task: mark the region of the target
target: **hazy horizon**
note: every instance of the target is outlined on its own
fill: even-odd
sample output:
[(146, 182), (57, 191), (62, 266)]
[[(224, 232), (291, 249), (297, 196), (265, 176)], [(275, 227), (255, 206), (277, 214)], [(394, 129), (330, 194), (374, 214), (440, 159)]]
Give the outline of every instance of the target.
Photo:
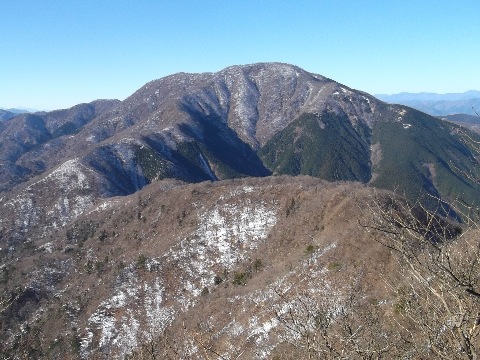
[[(434, 94), (439, 96), (446, 95), (464, 94), (470, 92), (480, 92), (479, 90), (468, 90), (463, 92), (457, 93), (441, 93), (419, 92), (415, 93), (407, 92), (402, 92), (391, 94), (370, 94), (376, 96), (392, 96), (406, 94), (418, 95), (425, 94)], [(72, 107), (81, 103), (77, 103), (65, 108), (45, 109), (36, 109), (29, 107), (20, 106), (10, 107), (4, 107), (0, 105), (0, 109), (8, 111), (11, 110), (21, 110), (29, 112), (46, 111), (51, 111), (64, 109)], [(96, 100), (102, 100), (100, 99), (93, 99), (84, 103), (89, 103)], [(116, 100), (112, 98), (111, 98), (107, 100)], [(122, 99), (117, 99), (118, 101)]]

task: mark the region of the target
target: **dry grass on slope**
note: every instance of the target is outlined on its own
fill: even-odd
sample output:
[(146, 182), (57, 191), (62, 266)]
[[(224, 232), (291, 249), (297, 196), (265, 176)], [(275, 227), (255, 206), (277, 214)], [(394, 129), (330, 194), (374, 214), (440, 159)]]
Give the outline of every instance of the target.
[[(3, 338), (13, 354), (21, 348), (40, 358), (122, 358), (130, 353), (133, 358), (245, 359), (290, 358), (386, 358), (415, 355), (407, 329), (399, 327), (405, 317), (401, 290), (409, 286), (402, 280), (399, 262), (380, 241), (382, 233), (368, 231), (361, 225), (371, 222), (372, 200), (392, 197), (388, 192), (380, 192), (356, 183), (330, 183), (308, 177), (273, 177), (189, 184), (167, 181), (151, 184), (136, 194), (126, 197), (109, 199), (65, 229), (37, 243), (36, 248), (17, 261), (5, 287), (19, 286), (43, 295), (29, 298), (24, 291), (3, 314), (9, 314), (2, 327), (11, 329)], [(28, 324), (27, 331), (17, 338), (13, 336), (20, 323)]]

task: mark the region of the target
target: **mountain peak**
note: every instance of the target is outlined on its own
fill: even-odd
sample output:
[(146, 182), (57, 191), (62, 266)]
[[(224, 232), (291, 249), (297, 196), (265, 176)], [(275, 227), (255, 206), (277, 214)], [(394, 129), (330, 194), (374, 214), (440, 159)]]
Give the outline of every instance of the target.
[[(364, 185), (396, 191), (411, 199), (459, 199), (465, 203), (480, 202), (479, 172), (476, 150), (466, 140), (480, 142), (480, 138), (461, 128), (405, 106), (383, 103), (370, 95), (285, 63), (261, 63), (228, 67), (216, 73), (189, 74), (179, 73), (149, 82), (125, 100), (98, 100), (61, 110), (22, 115), (0, 123), (0, 237), (2, 321), (0, 340), (13, 359), (18, 353), (47, 358), (123, 358), (146, 340), (152, 346), (153, 336), (169, 333), (175, 338), (168, 344), (183, 344), (177, 338), (187, 327), (194, 335), (218, 325), (211, 339), (227, 339), (221, 352), (229, 359), (241, 333), (245, 342), (233, 351), (248, 358), (258, 357), (258, 347), (274, 349), (284, 338), (272, 329), (280, 324), (274, 310), (301, 308), (309, 301), (285, 306), (286, 298), (296, 300), (299, 294), (315, 294), (321, 281), (339, 279), (340, 288), (322, 282), (321, 289), (352, 289), (364, 264), (372, 266), (371, 277), (378, 278), (379, 268), (374, 268), (379, 254), (369, 252), (375, 245), (370, 232), (358, 237), (358, 223), (366, 219), (367, 199), (386, 193)], [(315, 310), (338, 314), (339, 301), (321, 290), (313, 303), (328, 301), (331, 306)], [(200, 348), (190, 338), (188, 351), (169, 357), (201, 358)], [(362, 303), (380, 309), (397, 300), (381, 301), (374, 293)], [(265, 283), (271, 287), (265, 297)], [(275, 356), (267, 351), (262, 358)], [(315, 280), (305, 282), (305, 274)]]
[[(59, 164), (65, 159), (77, 158), (81, 154), (81, 162), (103, 176), (108, 195), (131, 193), (157, 178), (171, 177), (187, 181), (215, 180), (241, 176), (263, 176), (271, 173), (304, 174), (314, 175), (333, 180), (373, 181), (388, 189), (399, 179), (380, 177), (376, 168), (390, 146), (378, 139), (378, 124), (393, 123), (410, 132), (414, 133), (423, 127), (420, 123), (435, 120), (394, 105), (387, 106), (370, 95), (347, 87), (323, 76), (310, 73), (294, 65), (272, 62), (230, 66), (216, 73), (177, 73), (148, 83), (122, 102), (115, 100), (98, 100), (88, 104), (80, 104), (69, 109), (37, 114), (36, 127), (30, 121), (24, 137), (33, 148), (27, 147), (9, 138), (5, 142), (9, 150), (2, 157), (15, 163), (0, 175), (0, 188), (8, 189), (41, 171), (45, 171)], [(18, 126), (26, 126), (19, 120), (6, 127), (2, 135), (18, 133)], [(111, 172), (120, 174), (118, 182), (110, 179)], [(337, 154), (332, 162), (330, 154), (332, 150)], [(312, 156), (322, 160), (319, 164)]]

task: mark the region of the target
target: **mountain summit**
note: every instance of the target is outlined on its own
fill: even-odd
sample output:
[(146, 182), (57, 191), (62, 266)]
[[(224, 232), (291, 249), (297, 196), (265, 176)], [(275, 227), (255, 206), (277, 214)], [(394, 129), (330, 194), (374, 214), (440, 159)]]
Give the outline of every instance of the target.
[[(426, 194), (444, 198), (459, 197), (469, 202), (480, 202), (478, 186), (464, 174), (475, 174), (477, 162), (475, 155), (462, 138), (461, 128), (404, 106), (386, 104), (363, 92), (352, 89), (320, 75), (309, 73), (295, 66), (278, 63), (261, 63), (250, 65), (229, 67), (217, 73), (190, 74), (180, 73), (150, 82), (123, 101), (113, 100), (99, 100), (65, 110), (20, 115), (7, 122), (0, 122), (0, 190), (6, 194), (0, 204), (3, 208), (12, 201), (19, 216), (31, 216), (27, 226), (44, 223), (65, 223), (91, 206), (100, 198), (130, 194), (154, 181), (169, 178), (190, 182), (213, 181), (247, 176), (288, 175), (311, 175), (331, 181), (345, 180), (358, 181), (387, 189), (396, 189), (413, 199)], [(22, 214), (24, 202), (32, 203), (36, 216)], [(12, 225), (8, 231), (18, 230), (18, 226)]]
[[(63, 358), (70, 352), (77, 358), (123, 358), (174, 323), (181, 333), (186, 328), (202, 343), (196, 332), (205, 333), (197, 318), (207, 313), (218, 328), (213, 334), (231, 354), (245, 350), (228, 344), (235, 334), (243, 334), (251, 358), (268, 358), (271, 350), (281, 342), (281, 335), (269, 337), (269, 331), (279, 325), (269, 314), (267, 299), (255, 284), (268, 284), (272, 309), (283, 309), (282, 302), (296, 298), (300, 292), (334, 300), (327, 308), (334, 314), (341, 294), (322, 293), (329, 285), (338, 289), (353, 289), (359, 258), (367, 267), (366, 276), (378, 278), (376, 259), (386, 251), (371, 245), (369, 233), (353, 237), (363, 208), (374, 192), (360, 183), (396, 191), (410, 199), (427, 198), (460, 199), (469, 204), (480, 203), (478, 153), (471, 143), (480, 139), (466, 129), (405, 106), (387, 104), (370, 95), (288, 64), (262, 63), (229, 67), (217, 73), (190, 74), (180, 73), (150, 82), (123, 101), (99, 100), (62, 110), (19, 115), (0, 123), (0, 286), (2, 342), (11, 354), (24, 347), (47, 358)], [(261, 271), (268, 268), (246, 290), (238, 290)], [(199, 355), (200, 349), (193, 344), (182, 347)], [(326, 281), (320, 288), (316, 282), (320, 277)], [(307, 272), (315, 281), (305, 281)], [(267, 352), (255, 353), (259, 346)], [(259, 305), (262, 319), (256, 317)], [(199, 316), (197, 304), (203, 304)]]

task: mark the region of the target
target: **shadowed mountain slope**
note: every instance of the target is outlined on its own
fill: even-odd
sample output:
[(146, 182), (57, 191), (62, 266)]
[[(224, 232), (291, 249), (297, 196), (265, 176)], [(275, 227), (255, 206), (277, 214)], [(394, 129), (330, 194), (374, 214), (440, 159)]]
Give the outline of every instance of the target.
[(476, 153), (464, 140), (465, 132), (461, 128), (404, 106), (386, 104), (367, 94), (291, 65), (274, 63), (228, 67), (217, 73), (191, 74), (180, 73), (150, 82), (123, 101), (101, 100), (67, 109), (45, 113), (22, 114), (0, 126), (0, 189), (4, 192), (0, 199), (0, 212), (15, 215), (18, 221), (5, 230), (4, 238), (14, 242), (20, 240), (30, 228), (42, 224), (66, 224), (102, 198), (134, 193), (151, 182), (170, 178), (190, 182), (279, 174), (310, 175), (333, 181), (342, 180), (357, 181), (388, 189), (395, 189), (412, 200), (428, 194), (448, 199), (460, 198), (468, 203), (480, 203), (479, 187), (466, 174), (479, 175)]
[[(399, 314), (405, 306), (401, 288), (386, 292), (384, 276), (400, 269), (387, 248), (379, 244), (382, 234), (373, 235), (358, 225), (368, 223), (373, 198), (387, 207), (392, 204), (392, 189), (410, 199), (439, 197), (477, 204), (480, 200), (478, 152), (473, 144), (480, 138), (461, 127), (404, 106), (387, 104), (369, 95), (291, 65), (273, 63), (229, 67), (217, 73), (177, 74), (150, 82), (123, 101), (101, 100), (60, 111), (19, 115), (0, 124), (0, 352), (5, 356), (54, 359), (119, 359), (145, 353), (161, 358), (157, 349), (172, 351), (164, 357), (202, 359), (215, 355), (224, 358), (268, 359), (291, 353), (290, 358), (305, 358), (305, 352), (291, 347), (301, 337), (289, 330), (289, 324), (332, 325), (334, 345), (342, 345), (358, 328), (365, 346), (378, 345), (369, 355), (396, 348), (391, 358), (412, 357), (406, 336), (385, 319), (401, 320)], [(361, 358), (359, 348), (355, 342), (350, 358)], [(408, 283), (390, 279), (395, 285), (409, 287)]]

